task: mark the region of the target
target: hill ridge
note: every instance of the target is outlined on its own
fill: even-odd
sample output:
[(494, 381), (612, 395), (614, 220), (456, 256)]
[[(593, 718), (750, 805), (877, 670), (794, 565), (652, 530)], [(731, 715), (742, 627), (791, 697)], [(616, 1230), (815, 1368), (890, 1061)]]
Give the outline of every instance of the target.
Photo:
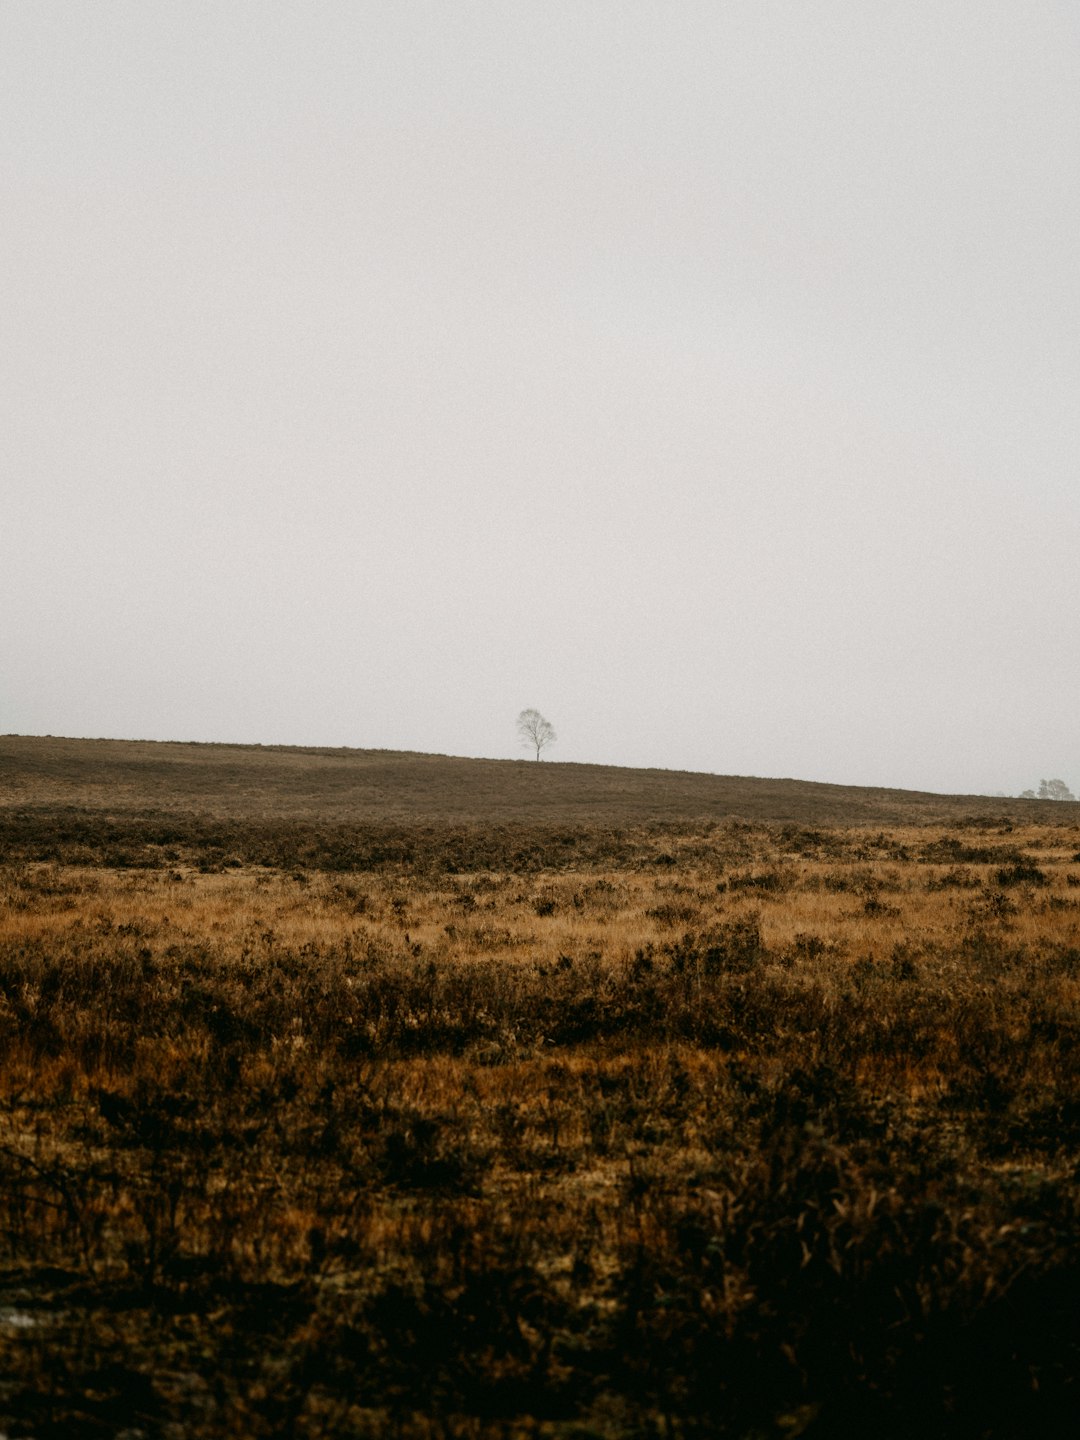
[(733, 819), (809, 824), (863, 824), (1038, 820), (1075, 824), (1080, 818), (1080, 804), (908, 790), (891, 787), (563, 761), (469, 757), (354, 747), (271, 746), (233, 742), (155, 741), (0, 735), (0, 808), (85, 808), (125, 812), (199, 813), (239, 819), (273, 817), (324, 822), (595, 825), (694, 822)]

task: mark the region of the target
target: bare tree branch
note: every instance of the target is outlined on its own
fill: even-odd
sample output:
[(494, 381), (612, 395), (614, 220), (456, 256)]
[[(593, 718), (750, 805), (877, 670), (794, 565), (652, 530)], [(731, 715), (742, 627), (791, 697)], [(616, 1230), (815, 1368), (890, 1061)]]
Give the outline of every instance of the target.
[(538, 762), (544, 748), (556, 741), (557, 735), (551, 723), (543, 717), (538, 710), (530, 708), (522, 711), (517, 718), (517, 729), (523, 744), (535, 750), (535, 757)]

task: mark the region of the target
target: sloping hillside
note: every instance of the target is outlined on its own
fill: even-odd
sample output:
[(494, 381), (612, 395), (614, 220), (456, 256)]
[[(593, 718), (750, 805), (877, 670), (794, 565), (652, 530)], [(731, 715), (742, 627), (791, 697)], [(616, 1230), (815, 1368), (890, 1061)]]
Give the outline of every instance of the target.
[(9, 811), (88, 810), (117, 815), (137, 813), (193, 814), (241, 820), (272, 819), (327, 823), (488, 825), (493, 824), (613, 825), (670, 824), (734, 818), (805, 824), (887, 824), (1008, 818), (1032, 821), (1077, 820), (1080, 805), (973, 796), (951, 796), (911, 791), (649, 769), (517, 760), (478, 760), (406, 752), (0, 736), (0, 808)]

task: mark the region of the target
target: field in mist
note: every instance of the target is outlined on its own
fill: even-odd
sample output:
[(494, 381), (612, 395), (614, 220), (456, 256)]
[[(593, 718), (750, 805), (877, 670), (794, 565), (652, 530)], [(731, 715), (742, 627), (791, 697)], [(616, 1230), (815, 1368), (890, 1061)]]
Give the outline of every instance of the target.
[(688, 1436), (1058, 1436), (1080, 1422), (1080, 806), (652, 772), (364, 752), (2, 738), (0, 760), (0, 1432), (21, 1437)]

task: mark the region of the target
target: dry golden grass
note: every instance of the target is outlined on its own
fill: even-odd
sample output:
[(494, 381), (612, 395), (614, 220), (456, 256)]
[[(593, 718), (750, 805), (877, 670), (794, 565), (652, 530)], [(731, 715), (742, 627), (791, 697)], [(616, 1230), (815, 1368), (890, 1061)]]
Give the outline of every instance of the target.
[(43, 742), (37, 758), (53, 768), (7, 810), (0, 913), (0, 1429), (23, 1436), (712, 1436), (1033, 1436), (1071, 1433), (1080, 1417), (1077, 1229), (1080, 1187), (1080, 837), (1071, 807), (985, 816), (838, 825), (705, 819), (492, 824), (397, 820), (362, 830), (312, 818), (311, 777), (243, 817), (197, 813), (169, 758), (162, 783), (176, 802), (167, 825), (148, 807), (145, 775), (108, 809), (56, 808), (62, 787), (93, 798), (84, 749), (59, 757)]

